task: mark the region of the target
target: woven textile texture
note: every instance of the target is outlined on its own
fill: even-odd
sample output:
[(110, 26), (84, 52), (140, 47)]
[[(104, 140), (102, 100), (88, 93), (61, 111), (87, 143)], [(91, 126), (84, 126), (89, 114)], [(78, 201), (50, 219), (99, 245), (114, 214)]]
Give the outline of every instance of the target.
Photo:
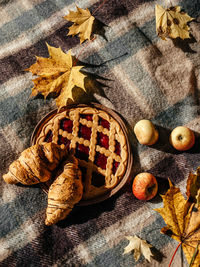
[[(131, 184), (133, 177), (116, 195), (101, 203), (85, 207), (76, 207), (66, 220), (50, 227), (44, 225), (45, 212), (47, 197), (39, 186), (8, 185), (2, 180), (2, 175), (7, 172), (9, 166), (30, 143), (31, 135), (35, 126), (43, 116), (56, 107), (53, 99), (44, 100), (41, 96), (30, 99), (33, 77), (26, 69), (36, 61), (35, 56), (48, 57), (46, 42), (52, 46), (61, 48), (66, 52), (71, 48), (74, 55), (79, 55), (79, 60), (85, 64), (85, 71), (95, 74), (101, 84), (98, 90), (83, 95), (81, 102), (95, 101), (115, 110), (122, 116), (128, 129), (134, 159), (133, 176), (142, 171), (152, 172), (157, 178), (159, 185), (159, 193), (164, 194), (168, 185), (168, 178), (185, 193), (187, 175), (200, 165), (200, 144), (199, 140), (200, 127), (199, 104), (200, 89), (200, 0), (171, 1), (173, 5), (179, 5), (192, 17), (197, 19), (190, 23), (192, 37), (188, 40), (162, 40), (157, 37), (155, 29), (155, 5), (158, 1), (142, 0), (108, 0), (99, 8), (103, 1), (89, 0), (9, 0), (0, 0), (0, 150), (0, 198), (0, 266), (35, 266), (100, 267), (167, 266), (178, 243), (166, 236), (160, 234), (160, 230), (165, 224), (161, 216), (152, 209), (163, 206), (159, 194), (152, 201), (144, 202), (137, 200), (131, 192)], [(75, 4), (82, 8), (88, 8), (102, 24), (101, 30), (93, 42), (80, 45), (78, 37), (67, 36), (70, 23), (63, 19), (69, 10), (75, 10)], [(181, 153), (173, 150), (168, 141), (170, 130), (179, 125), (187, 125), (196, 133), (196, 144), (190, 151)], [(159, 130), (160, 138), (157, 144), (151, 147), (139, 145), (133, 133), (133, 128), (136, 122), (142, 118), (151, 119)], [(129, 243), (125, 236), (136, 234), (146, 240), (152, 245), (155, 256), (150, 263), (142, 257), (135, 263), (132, 253), (123, 255), (124, 247)], [(188, 266), (183, 254), (179, 248), (172, 266)]]

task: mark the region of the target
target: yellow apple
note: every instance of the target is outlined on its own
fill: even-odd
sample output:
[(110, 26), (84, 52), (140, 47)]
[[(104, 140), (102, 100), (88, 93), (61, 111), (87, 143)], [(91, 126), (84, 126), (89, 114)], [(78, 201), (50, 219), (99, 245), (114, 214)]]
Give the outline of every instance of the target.
[(170, 135), (170, 139), (169, 139), (172, 146), (176, 149), (180, 151), (185, 151), (191, 149), (195, 142), (195, 136), (192, 130), (187, 127), (183, 126), (179, 126), (174, 129), (173, 130)]
[(140, 199), (141, 200), (149, 200), (153, 198), (157, 194), (158, 188), (157, 180), (156, 180), (155, 176), (150, 173), (146, 172), (142, 172), (144, 173), (139, 173), (139, 174), (135, 176), (132, 186), (132, 191), (136, 198)]
[(136, 136), (136, 137), (140, 144), (147, 145), (152, 145), (156, 143), (158, 139), (159, 135), (157, 130), (155, 128), (153, 124), (150, 120), (149, 120), (144, 119), (137, 122), (134, 127), (134, 132)]

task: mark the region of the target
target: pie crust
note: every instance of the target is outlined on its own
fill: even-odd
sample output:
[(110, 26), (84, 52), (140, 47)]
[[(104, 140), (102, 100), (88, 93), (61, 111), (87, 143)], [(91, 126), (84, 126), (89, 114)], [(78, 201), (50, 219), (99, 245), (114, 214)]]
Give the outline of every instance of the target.
[(128, 159), (127, 139), (119, 123), (108, 113), (101, 109), (88, 106), (81, 107), (76, 107), (64, 110), (54, 114), (47, 122), (45, 120), (36, 136), (35, 143), (50, 142), (56, 143), (73, 151), (76, 158), (78, 158), (79, 166), (82, 172), (84, 189), (83, 199), (86, 200), (95, 198), (106, 193), (118, 184), (122, 179), (126, 171)]

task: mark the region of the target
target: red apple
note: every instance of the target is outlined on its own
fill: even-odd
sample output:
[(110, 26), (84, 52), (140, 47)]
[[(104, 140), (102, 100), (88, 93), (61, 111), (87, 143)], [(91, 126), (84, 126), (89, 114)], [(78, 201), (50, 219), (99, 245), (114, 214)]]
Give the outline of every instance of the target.
[(171, 132), (170, 139), (169, 139), (172, 146), (176, 149), (180, 151), (185, 151), (191, 149), (195, 142), (195, 136), (192, 130), (184, 126), (178, 126)]
[(156, 143), (158, 139), (159, 135), (159, 134), (152, 122), (149, 120), (144, 119), (137, 122), (134, 127), (134, 132), (140, 144), (147, 145), (152, 145)]
[(140, 199), (141, 200), (149, 200), (153, 198), (157, 194), (158, 188), (157, 180), (156, 180), (155, 176), (150, 173), (144, 172), (143, 173), (139, 173), (134, 179), (132, 187), (132, 191), (136, 198)]

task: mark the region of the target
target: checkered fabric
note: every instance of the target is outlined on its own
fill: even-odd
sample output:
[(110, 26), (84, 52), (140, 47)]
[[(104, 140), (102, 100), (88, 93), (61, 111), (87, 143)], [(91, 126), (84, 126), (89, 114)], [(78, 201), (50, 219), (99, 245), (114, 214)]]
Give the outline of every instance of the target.
[[(142, 171), (150, 172), (157, 177), (159, 185), (159, 193), (164, 194), (168, 185), (168, 178), (185, 192), (186, 181), (188, 174), (200, 165), (200, 144), (199, 140), (200, 126), (199, 106), (200, 84), (200, 0), (171, 1), (173, 5), (179, 4), (188, 14), (197, 20), (190, 23), (192, 38), (188, 40), (162, 40), (157, 37), (155, 29), (155, 4), (162, 1), (140, 0), (108, 0), (95, 12), (95, 16), (104, 26), (99, 35), (83, 49), (78, 37), (67, 36), (68, 27), (72, 24), (63, 19), (70, 9), (75, 11), (75, 3), (82, 8), (88, 8), (92, 13), (104, 1), (88, 0), (7, 0), (0, 0), (0, 146), (1, 151), (0, 156), (1, 172), (0, 181), (0, 266), (39, 266), (96, 267), (167, 266), (178, 243), (168, 237), (160, 234), (160, 230), (165, 224), (160, 215), (152, 209), (163, 206), (159, 194), (152, 201), (144, 202), (137, 200), (133, 195), (131, 189), (132, 178), (116, 195), (101, 203), (84, 207), (76, 207), (64, 221), (49, 227), (44, 225), (45, 211), (47, 203), (47, 197), (39, 186), (7, 185), (2, 178), (2, 174), (6, 173), (11, 162), (16, 159), (21, 152), (30, 145), (30, 138), (34, 128), (41, 118), (55, 107), (55, 102), (51, 99), (45, 100), (41, 97), (29, 98), (33, 86), (32, 75), (24, 70), (35, 62), (35, 56), (48, 57), (46, 42), (52, 46), (61, 48), (66, 52), (71, 48), (74, 55), (80, 54), (79, 60), (85, 64), (85, 71), (95, 74), (101, 84), (98, 91), (83, 96), (82, 101), (96, 101), (120, 113), (127, 125), (134, 159), (133, 176)], [(168, 140), (170, 131), (178, 125), (186, 125), (196, 132), (196, 142), (194, 148), (184, 153), (179, 153), (171, 147)], [(160, 139), (156, 145), (150, 147), (139, 145), (133, 133), (133, 128), (136, 122), (142, 118), (151, 119), (159, 129)], [(125, 236), (135, 234), (148, 241), (153, 247), (154, 257), (150, 263), (142, 257), (135, 263), (132, 253), (123, 255), (124, 247), (129, 243)], [(178, 250), (172, 266), (188, 266), (182, 252)]]

